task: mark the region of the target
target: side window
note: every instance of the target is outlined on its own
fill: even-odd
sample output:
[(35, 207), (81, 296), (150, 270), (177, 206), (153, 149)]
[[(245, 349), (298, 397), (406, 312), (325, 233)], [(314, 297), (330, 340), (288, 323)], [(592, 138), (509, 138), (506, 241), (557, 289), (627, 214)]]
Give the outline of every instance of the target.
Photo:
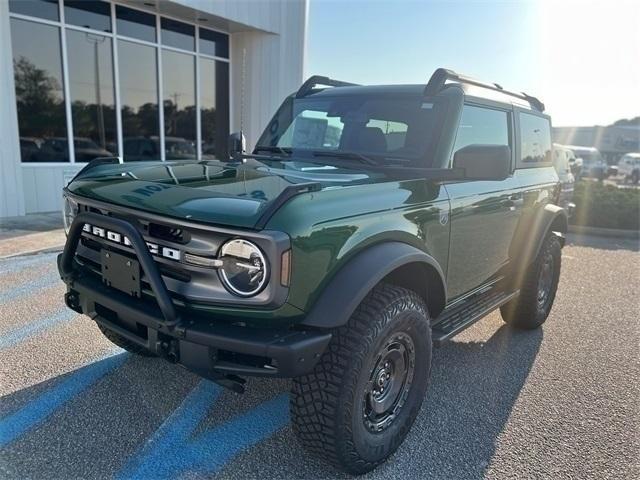
[(464, 105), (461, 118), (457, 132), (453, 152), (453, 156), (459, 150), (470, 145), (510, 145), (509, 138), (509, 118), (507, 112), (480, 107)]
[(525, 113), (519, 113), (520, 131), (520, 158), (517, 166), (524, 168), (540, 166), (551, 163), (551, 139), (550, 124), (547, 118)]

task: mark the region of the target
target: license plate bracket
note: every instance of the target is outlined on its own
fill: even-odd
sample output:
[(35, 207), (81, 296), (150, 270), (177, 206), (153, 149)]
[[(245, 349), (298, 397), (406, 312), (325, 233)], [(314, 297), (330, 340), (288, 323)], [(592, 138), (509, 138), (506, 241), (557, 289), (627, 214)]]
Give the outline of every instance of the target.
[(138, 261), (117, 253), (103, 249), (101, 252), (101, 266), (102, 280), (106, 285), (117, 289), (134, 297), (141, 297), (140, 266)]

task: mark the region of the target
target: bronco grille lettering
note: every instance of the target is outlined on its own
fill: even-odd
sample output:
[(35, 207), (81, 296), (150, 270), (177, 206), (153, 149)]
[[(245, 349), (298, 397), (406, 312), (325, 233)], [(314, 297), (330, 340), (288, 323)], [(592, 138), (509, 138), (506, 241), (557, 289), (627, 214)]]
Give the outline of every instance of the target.
[[(115, 232), (99, 227), (88, 224), (86, 224), (82, 227), (84, 232), (93, 236), (118, 244), (131, 247), (131, 243), (127, 237), (119, 233)], [(164, 246), (149, 242), (145, 242), (151, 254), (175, 261), (180, 261), (181, 257), (181, 253), (180, 250)]]

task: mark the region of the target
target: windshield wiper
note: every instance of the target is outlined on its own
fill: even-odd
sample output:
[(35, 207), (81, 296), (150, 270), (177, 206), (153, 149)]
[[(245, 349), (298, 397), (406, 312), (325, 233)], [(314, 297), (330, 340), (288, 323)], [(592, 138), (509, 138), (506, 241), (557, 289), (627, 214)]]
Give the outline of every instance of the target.
[(285, 147), (273, 146), (261, 145), (257, 145), (254, 149), (255, 152), (263, 151), (273, 153), (278, 153), (282, 155), (290, 156), (292, 152), (291, 148)]
[(380, 164), (370, 157), (363, 154), (357, 152), (343, 151), (313, 151), (312, 154), (317, 157), (330, 157), (346, 159), (351, 159), (360, 161), (360, 162), (368, 165), (377, 166)]

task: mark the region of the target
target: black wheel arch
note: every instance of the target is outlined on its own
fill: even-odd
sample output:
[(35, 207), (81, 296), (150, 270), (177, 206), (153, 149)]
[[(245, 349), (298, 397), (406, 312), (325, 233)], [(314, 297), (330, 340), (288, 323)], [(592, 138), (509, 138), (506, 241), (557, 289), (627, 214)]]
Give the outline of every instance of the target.
[(301, 324), (305, 326), (319, 328), (336, 328), (346, 324), (350, 317), (367, 294), (378, 284), (383, 281), (407, 288), (414, 291), (424, 299), (431, 317), (435, 317), (443, 310), (446, 303), (446, 284), (442, 268), (432, 256), (421, 250), (406, 243), (391, 241), (373, 245), (358, 253), (345, 264), (332, 278)]

